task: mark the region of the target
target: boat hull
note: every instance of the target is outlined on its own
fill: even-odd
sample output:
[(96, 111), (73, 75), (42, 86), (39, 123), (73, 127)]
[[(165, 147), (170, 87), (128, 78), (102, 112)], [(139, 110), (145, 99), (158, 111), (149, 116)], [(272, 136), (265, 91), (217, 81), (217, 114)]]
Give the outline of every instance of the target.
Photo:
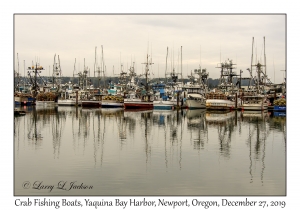
[(234, 109), (235, 105), (235, 102), (227, 100), (217, 99), (207, 99), (206, 102), (206, 109), (211, 110), (227, 110)]
[(101, 105), (101, 101), (94, 101), (90, 100), (92, 101), (82, 101), (81, 104), (82, 107), (100, 107)]
[(71, 100), (66, 99), (64, 100), (58, 100), (57, 104), (60, 106), (75, 106), (76, 102), (77, 101)]
[(170, 101), (153, 101), (153, 109), (158, 110), (170, 110), (174, 109), (174, 102)]
[(204, 109), (206, 108), (206, 104), (205, 101), (200, 100), (188, 99), (186, 101), (187, 108), (190, 109)]
[(147, 102), (139, 101), (137, 102), (131, 101), (129, 102), (124, 102), (124, 108), (127, 109), (153, 109), (153, 102), (149, 101), (151, 102)]
[(14, 97), (15, 105), (22, 105), (29, 106), (34, 104), (34, 98), (32, 97), (20, 96), (16, 96)]
[(286, 106), (274, 106), (274, 107), (273, 111), (276, 112), (285, 112), (286, 110)]
[(118, 102), (114, 100), (112, 101), (106, 100), (108, 101), (104, 100), (103, 100), (101, 104), (102, 108), (120, 108), (124, 107), (124, 103)]

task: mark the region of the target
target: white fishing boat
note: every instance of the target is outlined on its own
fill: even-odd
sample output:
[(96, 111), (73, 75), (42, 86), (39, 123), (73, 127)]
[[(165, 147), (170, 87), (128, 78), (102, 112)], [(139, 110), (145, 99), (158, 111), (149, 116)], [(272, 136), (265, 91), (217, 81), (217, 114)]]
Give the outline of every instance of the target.
[(183, 105), (182, 104), (182, 99), (180, 95), (181, 93), (181, 91), (175, 91), (171, 89), (169, 91), (164, 89), (160, 89), (160, 91), (156, 93), (154, 97), (155, 99), (153, 102), (153, 109), (158, 110), (173, 110), (175, 107)]
[(161, 98), (157, 100), (154, 100), (153, 103), (153, 109), (156, 110), (170, 110), (174, 109), (174, 108), (176, 105), (177, 101), (175, 100), (164, 100)]
[(174, 72), (171, 74), (172, 80), (171, 84), (168, 83), (168, 85), (164, 84), (163, 82), (155, 84), (152, 85), (152, 88), (155, 93), (154, 98), (153, 105), (153, 109), (158, 110), (171, 110), (175, 108), (175, 107), (179, 107), (182, 106), (182, 99), (181, 93), (182, 91), (177, 83), (177, 77)]
[(243, 96), (242, 97), (242, 102), (241, 109), (244, 110), (267, 110), (268, 108), (267, 96), (263, 95), (245, 95)]
[[(211, 110), (230, 110), (235, 108), (235, 97), (233, 96), (228, 96), (225, 94), (221, 92), (213, 92), (215, 93), (210, 93), (206, 95), (206, 109)], [(240, 105), (240, 102), (239, 103)]]
[(58, 103), (57, 101), (58, 106), (75, 106), (76, 104), (76, 98), (73, 99), (73, 97), (72, 99), (70, 95), (68, 99), (58, 99)]
[(190, 109), (205, 109), (206, 107), (206, 99), (203, 95), (199, 94), (188, 94), (185, 102), (186, 102), (187, 107)]
[(194, 69), (194, 74), (198, 75), (198, 78), (195, 78), (193, 74), (191, 73), (190, 77), (189, 75), (190, 82), (182, 88), (183, 90), (186, 94), (186, 98), (185, 102), (188, 109), (205, 109), (206, 107), (206, 100), (205, 95), (208, 91), (207, 82), (208, 74), (205, 69), (201, 69), (201, 67), (198, 69)]
[(58, 100), (57, 102), (58, 106), (75, 106), (77, 101), (77, 105), (81, 105), (80, 95), (81, 95), (79, 88), (79, 86), (77, 89), (76, 85), (74, 88), (73, 86), (70, 81), (69, 84), (64, 87), (63, 86), (63, 91), (61, 92), (61, 96)]

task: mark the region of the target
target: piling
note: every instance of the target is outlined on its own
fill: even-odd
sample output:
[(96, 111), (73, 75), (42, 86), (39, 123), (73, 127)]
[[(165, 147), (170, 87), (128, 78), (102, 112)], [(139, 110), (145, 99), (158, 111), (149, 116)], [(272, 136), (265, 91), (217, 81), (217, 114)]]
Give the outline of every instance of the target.
[(237, 93), (235, 93), (235, 109), (236, 111), (238, 107), (237, 106)]
[(179, 92), (177, 92), (177, 110), (179, 107)]
[(76, 89), (76, 101), (75, 106), (78, 107), (78, 91)]

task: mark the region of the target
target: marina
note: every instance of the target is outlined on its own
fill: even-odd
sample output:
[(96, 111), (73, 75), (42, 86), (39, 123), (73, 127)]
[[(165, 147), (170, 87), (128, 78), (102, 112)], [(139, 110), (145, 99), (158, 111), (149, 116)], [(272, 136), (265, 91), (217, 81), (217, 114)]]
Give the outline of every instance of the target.
[[(21, 188), (23, 180), (47, 180), (47, 183), (60, 183), (61, 176), (93, 188), (85, 191), (62, 191), (59, 187), (51, 190), (51, 195), (109, 195), (113, 196), (128, 195), (212, 195), (286, 195), (286, 101), (285, 83), (281, 84), (281, 92), (269, 93), (265, 92), (273, 83), (268, 84), (256, 81), (247, 87), (240, 86), (241, 79), (233, 70), (233, 62), (229, 59), (219, 65), (221, 74), (218, 85), (214, 88), (208, 88), (208, 71), (200, 67), (185, 80), (178, 81), (175, 71), (171, 74), (171, 82), (161, 80), (154, 82), (149, 80), (149, 67), (153, 61), (147, 53), (145, 65), (145, 73), (138, 77), (134, 72), (134, 65), (117, 77), (117, 82), (105, 81), (104, 85), (94, 86), (88, 76), (89, 72), (87, 68), (67, 83), (63, 82), (64, 77), (56, 77), (51, 84), (38, 82), (36, 73), (44, 67), (37, 64), (29, 69), (35, 73), (26, 96), (16, 88), (14, 96), (15, 195), (48, 195), (46, 190), (27, 189)], [(60, 75), (56, 71), (61, 67), (53, 69), (53, 75)], [(262, 71), (262, 66), (258, 65), (258, 76)], [(250, 79), (255, 80), (250, 69)], [(24, 167), (26, 162), (35, 163)], [(239, 82), (234, 86), (234, 80)]]

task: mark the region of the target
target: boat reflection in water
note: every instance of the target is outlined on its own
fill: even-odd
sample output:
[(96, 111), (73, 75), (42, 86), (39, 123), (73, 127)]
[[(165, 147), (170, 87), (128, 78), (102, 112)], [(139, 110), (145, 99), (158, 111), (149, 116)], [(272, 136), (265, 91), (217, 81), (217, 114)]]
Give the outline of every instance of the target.
[[(255, 173), (260, 174), (260, 184), (263, 185), (264, 183), (264, 174), (266, 167), (265, 161), (266, 157), (266, 141), (270, 133), (269, 125), (266, 123), (269, 118), (269, 113), (265, 110), (266, 111), (243, 111), (241, 115), (242, 124), (247, 127), (248, 133), (246, 143), (249, 149), (249, 175), (250, 183), (254, 183), (259, 184), (259, 182), (255, 180), (254, 175)], [(285, 177), (282, 173), (283, 177)]]
[(205, 118), (206, 114), (206, 110), (198, 109), (194, 110), (188, 109), (186, 112), (187, 124), (187, 128), (190, 134), (190, 139), (193, 143), (194, 149), (204, 149), (205, 143), (206, 142), (207, 144), (208, 138), (208, 133), (207, 124)]
[(235, 130), (237, 121), (236, 121), (238, 113), (233, 111), (207, 111), (206, 114), (206, 121), (208, 125), (211, 129), (210, 132), (214, 132), (218, 134), (217, 140), (218, 138), (219, 142), (219, 149), (220, 155), (226, 157), (226, 158), (230, 158), (231, 150), (230, 152), (231, 146), (231, 142), (233, 138), (233, 133)]
[(93, 189), (83, 191), (79, 190), (63, 191), (54, 188), (50, 195), (109, 195), (239, 195), (285, 195), (286, 191), (286, 163), (286, 118), (274, 116), (267, 112), (256, 112), (252, 111), (214, 112), (200, 109), (190, 110), (129, 110), (123, 109), (68, 107), (55, 107), (27, 108), (25, 117), (14, 117), (15, 165), (15, 181), (14, 186), (16, 195), (49, 195), (49, 191), (22, 188), (22, 183), (26, 180), (30, 181), (41, 180), (46, 184), (57, 183), (63, 179), (72, 180), (89, 185), (93, 185)]

